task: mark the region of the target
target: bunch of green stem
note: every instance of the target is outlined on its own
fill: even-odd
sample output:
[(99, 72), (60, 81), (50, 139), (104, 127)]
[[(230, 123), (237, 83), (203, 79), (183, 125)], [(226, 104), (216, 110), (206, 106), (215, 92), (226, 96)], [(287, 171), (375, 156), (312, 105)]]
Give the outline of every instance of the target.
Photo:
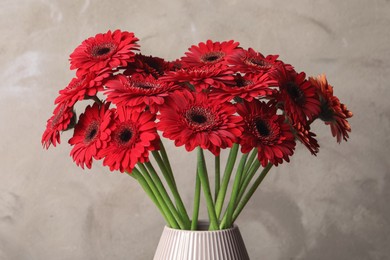
[[(257, 159), (257, 149), (253, 149), (252, 153), (242, 154), (240, 159), (234, 176), (232, 172), (237, 161), (239, 145), (235, 143), (230, 150), (226, 165), (221, 179), (220, 157), (215, 155), (214, 184), (214, 195), (212, 192), (209, 176), (203, 149), (199, 147), (197, 149), (197, 164), (195, 178), (195, 189), (192, 216), (190, 219), (186, 209), (179, 193), (171, 166), (163, 144), (161, 142), (160, 147), (160, 151), (153, 151), (152, 154), (160, 169), (160, 174), (156, 171), (151, 162), (140, 163), (135, 167), (130, 175), (136, 179), (160, 211), (168, 226), (176, 229), (197, 230), (197, 226), (199, 214), (201, 191), (203, 191), (203, 195), (205, 200), (210, 223), (209, 230), (216, 230), (230, 228), (233, 224), (260, 184), (272, 166), (272, 164), (268, 164), (265, 168), (263, 168), (260, 174), (256, 174), (260, 167), (260, 163)], [(227, 194), (230, 187), (230, 198), (226, 200)], [(233, 184), (229, 185), (233, 175), (234, 177)], [(161, 174), (165, 181), (164, 182), (160, 179)], [(170, 189), (168, 193), (166, 186)]]

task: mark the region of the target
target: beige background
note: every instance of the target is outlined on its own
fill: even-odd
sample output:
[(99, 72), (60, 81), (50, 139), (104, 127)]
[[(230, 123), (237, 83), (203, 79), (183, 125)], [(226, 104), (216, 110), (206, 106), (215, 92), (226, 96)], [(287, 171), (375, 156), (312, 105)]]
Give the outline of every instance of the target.
[[(181, 56), (190, 45), (209, 39), (222, 41), (232, 39), (239, 41), (243, 47), (252, 47), (266, 54), (280, 54), (281, 59), (312, 75), (326, 73), (338, 96), (356, 114), (350, 121), (353, 131), (349, 142), (338, 145), (327, 127), (316, 123), (314, 129), (318, 134), (321, 150), (318, 157), (313, 157), (302, 146), (298, 147), (291, 163), (273, 169), (238, 221), (252, 259), (283, 260), (311, 259), (326, 260), (390, 259), (390, 178), (389, 174), (390, 128), (389, 82), (390, 78), (390, 2), (386, 0), (315, 1), (311, 0), (287, 1), (263, 0), (183, 1), (177, 0), (153, 1), (137, 0), (101, 1), (1, 0), (0, 85), (0, 259), (40, 260), (51, 259), (151, 259), (164, 223), (158, 212), (136, 183), (128, 176), (109, 172), (97, 162), (92, 171), (84, 171), (73, 164), (69, 156), (70, 148), (66, 142), (71, 133), (62, 135), (63, 144), (48, 151), (42, 149), (40, 139), (47, 120), (51, 115), (55, 97), (74, 75), (69, 69), (68, 56), (82, 40), (97, 33), (117, 28), (134, 32), (140, 39), (142, 53), (156, 55), (170, 60)], [(174, 167), (178, 172), (178, 181), (186, 203), (191, 206), (194, 174), (194, 154), (183, 153), (183, 148), (175, 149), (168, 143), (168, 152), (175, 158)]]

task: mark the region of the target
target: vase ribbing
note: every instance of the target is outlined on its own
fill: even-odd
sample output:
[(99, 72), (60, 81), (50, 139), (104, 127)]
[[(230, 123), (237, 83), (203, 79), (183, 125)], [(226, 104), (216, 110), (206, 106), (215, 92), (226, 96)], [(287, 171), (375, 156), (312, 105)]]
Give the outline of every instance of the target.
[(157, 249), (155, 253), (154, 260), (248, 260), (249, 258), (245, 245), (240, 232), (237, 226), (224, 230), (210, 231), (205, 230), (209, 224), (200, 222), (198, 226), (200, 230), (198, 231), (171, 229), (173, 228), (165, 227), (161, 236)]

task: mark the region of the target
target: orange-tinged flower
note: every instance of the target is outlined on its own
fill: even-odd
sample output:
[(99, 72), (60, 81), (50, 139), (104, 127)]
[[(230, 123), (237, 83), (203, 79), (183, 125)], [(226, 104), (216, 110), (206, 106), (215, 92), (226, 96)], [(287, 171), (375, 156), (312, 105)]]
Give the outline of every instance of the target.
[(331, 130), (333, 136), (337, 138), (337, 142), (340, 143), (343, 138), (346, 142), (349, 137), (348, 132), (351, 132), (351, 128), (349, 123), (347, 119), (352, 117), (353, 113), (347, 109), (347, 107), (339, 101), (338, 97), (333, 95), (333, 88), (328, 82), (325, 75), (323, 74), (315, 78), (311, 76), (309, 79), (312, 85), (316, 87), (318, 94), (320, 98), (321, 106), (321, 111), (318, 117), (323, 120), (326, 124), (330, 126)]

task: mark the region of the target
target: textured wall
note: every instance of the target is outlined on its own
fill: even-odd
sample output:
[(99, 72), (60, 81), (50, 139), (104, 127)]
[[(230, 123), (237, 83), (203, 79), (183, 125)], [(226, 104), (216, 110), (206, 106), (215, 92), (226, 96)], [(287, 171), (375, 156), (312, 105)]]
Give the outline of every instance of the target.
[[(350, 122), (353, 129), (349, 142), (338, 145), (331, 136), (329, 128), (317, 123), (313, 129), (318, 133), (321, 150), (317, 157), (312, 157), (302, 146), (298, 147), (291, 163), (273, 169), (238, 221), (252, 259), (282, 260), (287, 259), (349, 260), (390, 259), (390, 210), (389, 139), (390, 121), (389, 89), (390, 71), (390, 2), (386, 0), (313, 1), (309, 0), (292, 1), (258, 0), (189, 1), (171, 0), (149, 1), (141, 0), (101, 1), (1, 0), (0, 83), (0, 259), (40, 260), (45, 259), (151, 259), (164, 223), (157, 211), (136, 183), (128, 176), (110, 173), (98, 163), (89, 171), (83, 171), (73, 164), (69, 156), (70, 147), (65, 143), (70, 133), (63, 134), (63, 145), (48, 151), (42, 149), (40, 140), (46, 121), (50, 117), (58, 90), (66, 86), (73, 74), (68, 68), (68, 56), (82, 40), (97, 33), (117, 28), (134, 32), (141, 39), (142, 53), (157, 55), (169, 60), (181, 56), (190, 45), (207, 39), (222, 40), (235, 39), (245, 47), (252, 47), (264, 53), (279, 53), (282, 59), (310, 75), (325, 73), (335, 88), (335, 93), (355, 113)], [(178, 179), (186, 203), (191, 206), (193, 184), (194, 156), (168, 145), (168, 152), (177, 158), (173, 167), (180, 172)]]

